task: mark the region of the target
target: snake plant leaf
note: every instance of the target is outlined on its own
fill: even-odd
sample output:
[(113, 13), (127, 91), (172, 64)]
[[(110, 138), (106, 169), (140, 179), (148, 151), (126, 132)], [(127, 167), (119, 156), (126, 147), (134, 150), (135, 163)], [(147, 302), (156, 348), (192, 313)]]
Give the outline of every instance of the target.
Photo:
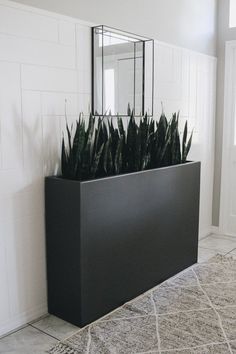
[(103, 168), (106, 174), (108, 174), (109, 169), (108, 166), (108, 154), (110, 146), (109, 147), (110, 143), (110, 139), (108, 139), (105, 144), (104, 147), (103, 155), (103, 159), (102, 164), (103, 164)]
[(114, 164), (114, 168), (115, 174), (119, 174), (121, 170), (122, 164), (122, 157), (121, 153), (122, 149), (122, 137), (118, 142), (115, 155)]
[(188, 141), (187, 145), (185, 149), (184, 154), (182, 157), (182, 163), (186, 163), (188, 154), (190, 150), (192, 142), (193, 132), (193, 130)]
[(80, 119), (77, 123), (76, 128), (76, 132), (74, 137), (73, 148), (72, 147), (73, 153), (74, 163), (75, 165), (74, 172), (76, 176), (79, 176), (80, 172), (80, 171), (77, 170), (80, 168), (80, 163), (84, 148), (86, 132), (85, 131), (85, 123), (84, 121)]
[(126, 135), (126, 133), (124, 127), (122, 118), (118, 117), (117, 122), (120, 135), (120, 136), (124, 138)]
[(176, 129), (175, 138), (173, 144), (173, 153), (172, 164), (177, 164), (181, 163), (181, 154), (180, 143), (180, 139), (178, 131)]
[(86, 143), (87, 145), (91, 144), (94, 131), (95, 118), (94, 118), (91, 113), (89, 119), (89, 121), (88, 130), (87, 128), (86, 137)]
[(124, 127), (124, 117), (117, 116), (117, 126), (113, 124), (112, 117), (108, 117), (105, 122), (104, 117), (95, 118), (90, 114), (87, 128), (82, 114), (77, 122), (74, 137), (71, 129), (66, 122), (66, 138), (62, 137), (61, 158), (61, 169), (62, 177), (71, 179), (84, 180), (126, 173), (182, 163), (185, 163), (191, 146), (193, 132), (187, 141), (188, 133), (187, 121), (185, 124), (182, 140), (181, 142), (179, 128), (179, 112), (174, 114), (169, 122), (162, 111), (161, 118), (157, 121), (147, 116), (140, 117), (138, 122), (129, 106), (129, 115), (127, 123), (127, 128)]
[(66, 127), (68, 140), (69, 148), (69, 152), (71, 155), (72, 149), (71, 136), (71, 132), (69, 128), (67, 121), (66, 123)]
[(131, 115), (128, 123), (127, 134), (127, 152), (128, 168), (128, 172), (132, 172), (136, 171), (136, 166), (137, 160), (136, 162), (137, 156), (137, 127), (133, 113)]
[(182, 141), (182, 150), (183, 152), (186, 145), (187, 136), (188, 128), (187, 120), (186, 120), (184, 128), (184, 131)]
[(130, 116), (132, 115), (131, 106), (130, 108), (130, 103), (128, 103), (127, 111), (127, 115)]
[(92, 163), (91, 170), (91, 177), (94, 178), (96, 177), (96, 175), (98, 168), (101, 156), (103, 151), (104, 145), (103, 143), (94, 157), (94, 159)]
[(62, 175), (69, 177), (67, 169), (68, 164), (66, 151), (65, 146), (64, 136), (63, 135), (62, 142), (61, 159), (61, 171)]

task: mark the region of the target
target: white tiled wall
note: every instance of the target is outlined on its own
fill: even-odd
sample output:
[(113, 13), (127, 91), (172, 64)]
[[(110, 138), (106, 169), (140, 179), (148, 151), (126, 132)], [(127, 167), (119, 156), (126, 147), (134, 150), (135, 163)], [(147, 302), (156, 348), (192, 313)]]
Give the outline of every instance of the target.
[[(61, 132), (65, 124), (65, 99), (68, 120), (74, 121), (80, 112), (89, 113), (91, 94), (91, 42), (89, 26), (72, 19), (15, 4), (6, 0), (0, 0), (0, 335), (47, 312), (46, 299), (46, 290), (43, 176), (57, 172), (60, 153)], [(155, 47), (155, 113), (160, 113), (162, 100), (167, 114), (180, 109), (182, 119), (189, 117), (190, 126), (195, 126), (194, 143), (192, 153), (193, 159), (201, 159), (202, 165), (201, 234), (208, 232), (211, 226), (211, 213), (213, 174), (213, 149), (215, 76), (216, 62), (214, 58), (156, 42)]]
[(216, 67), (217, 63), (216, 58), (207, 56), (161, 43), (155, 42), (155, 90), (154, 113), (158, 115), (162, 112), (161, 102), (163, 102), (165, 113), (170, 116), (174, 112), (180, 110), (180, 121), (182, 129), (187, 118), (188, 120), (189, 128), (194, 131), (192, 148), (188, 159), (196, 160), (200, 160), (202, 164), (201, 169), (201, 189), (200, 212), (200, 238), (211, 232), (212, 218), (213, 173), (214, 171), (214, 143), (215, 101), (216, 79)]

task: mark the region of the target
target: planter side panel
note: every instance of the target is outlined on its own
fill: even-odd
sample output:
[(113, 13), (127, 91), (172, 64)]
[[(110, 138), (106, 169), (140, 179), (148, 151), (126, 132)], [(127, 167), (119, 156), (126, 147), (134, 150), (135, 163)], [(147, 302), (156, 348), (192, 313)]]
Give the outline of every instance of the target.
[(81, 306), (82, 326), (96, 319), (151, 288), (189, 266), (197, 262), (199, 208), (200, 174), (200, 163), (188, 163), (188, 164), (123, 176), (81, 183), (81, 281)]
[(46, 220), (47, 271), (48, 293), (48, 309), (49, 313), (53, 314), (65, 320), (80, 326), (81, 321), (80, 294), (81, 289), (80, 286), (80, 183), (63, 179), (48, 177), (45, 181), (45, 198)]

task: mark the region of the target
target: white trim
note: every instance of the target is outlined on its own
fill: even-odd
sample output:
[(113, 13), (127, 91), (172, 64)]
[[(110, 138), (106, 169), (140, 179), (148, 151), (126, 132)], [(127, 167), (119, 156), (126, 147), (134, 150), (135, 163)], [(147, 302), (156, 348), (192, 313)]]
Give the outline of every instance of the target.
[(28, 311), (24, 312), (19, 315), (14, 317), (9, 321), (0, 327), (0, 337), (4, 336), (13, 331), (16, 331), (17, 328), (24, 326), (28, 323), (38, 318), (39, 318), (48, 313), (47, 305), (48, 304), (44, 303), (42, 305), (38, 307)]
[(199, 233), (199, 240), (201, 240), (207, 237), (212, 234), (217, 235), (227, 236), (231, 237), (235, 237), (236, 235), (228, 233), (224, 233), (220, 230), (219, 226), (213, 226), (212, 224), (212, 226), (204, 230)]
[(236, 50), (236, 40), (232, 41), (227, 41), (225, 49), (225, 74), (224, 97), (224, 104), (223, 127), (223, 142), (222, 144), (223, 148), (222, 155), (221, 178), (220, 208), (219, 229), (220, 234), (227, 234), (227, 214), (228, 210), (227, 203), (228, 188), (227, 177), (229, 174), (229, 165), (230, 147), (231, 141), (232, 121), (233, 99), (233, 93), (232, 86), (235, 85), (235, 81), (233, 78), (233, 60), (234, 50)]
[(201, 240), (205, 238), (213, 233), (212, 230), (212, 226), (210, 226), (204, 229), (205, 230), (200, 230), (199, 233), (199, 240)]
[(212, 226), (211, 229), (211, 233), (214, 234), (218, 234), (216, 235), (220, 234), (219, 227), (220, 226)]

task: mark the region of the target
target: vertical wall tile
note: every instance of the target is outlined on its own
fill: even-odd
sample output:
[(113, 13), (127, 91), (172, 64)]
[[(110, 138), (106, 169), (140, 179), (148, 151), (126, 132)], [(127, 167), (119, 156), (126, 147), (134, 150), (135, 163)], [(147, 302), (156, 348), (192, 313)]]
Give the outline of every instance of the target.
[(57, 43), (50, 42), (44, 41), (38, 41), (31, 39), (0, 34), (0, 45), (1, 49), (0, 54), (0, 60), (16, 62), (28, 64), (43, 65), (52, 67), (71, 68), (71, 69), (75, 68), (75, 48), (71, 46), (64, 47), (64, 46)]
[(155, 96), (160, 98), (165, 105), (165, 100), (181, 100), (182, 80), (181, 76), (182, 70), (182, 56), (180, 50), (167, 45), (162, 44), (160, 45), (155, 45), (156, 54), (155, 71)]
[(200, 211), (200, 236), (209, 232), (211, 224), (212, 200), (213, 172), (214, 167), (212, 163), (214, 159), (214, 117), (215, 95), (215, 82), (216, 72), (212, 70), (212, 58), (183, 49), (181, 50), (162, 43), (155, 42), (155, 103), (154, 101), (155, 114), (160, 114), (162, 109), (161, 102), (163, 102), (164, 110), (169, 118), (171, 113), (180, 109), (180, 131), (183, 131), (184, 125), (187, 118), (189, 131), (194, 130), (191, 152), (189, 156), (189, 160), (200, 160), (202, 164), (201, 173), (201, 179), (205, 182), (201, 186)]
[[(7, 271), (6, 256), (5, 251), (6, 253), (5, 244), (5, 236), (2, 231), (2, 227), (0, 225), (0, 231), (1, 229), (0, 236), (0, 290), (1, 288), (0, 295), (0, 329), (9, 319), (10, 314), (9, 305), (10, 307), (9, 300), (9, 292), (7, 278)], [(0, 199), (0, 204), (2, 201), (0, 197)]]
[(60, 170), (60, 165), (61, 143), (62, 136), (61, 121), (61, 116), (43, 116), (43, 148), (44, 170), (44, 175), (46, 176), (58, 174)]
[(22, 162), (22, 125), (21, 102), (20, 70), (20, 64), (2, 63), (0, 61), (0, 115), (1, 137), (2, 169), (17, 168)]
[(58, 20), (59, 32), (59, 41), (61, 44), (73, 46), (74, 46), (75, 49), (75, 35), (76, 25), (72, 23), (60, 20), (59, 22)]
[(57, 20), (51, 17), (46, 16), (42, 16), (35, 13), (9, 7), (0, 5), (0, 32), (2, 33), (19, 36), (54, 42), (58, 42), (58, 29)]
[(23, 124), (23, 148), (24, 164), (25, 172), (27, 175), (27, 180), (32, 183), (36, 179), (40, 176), (42, 176), (43, 171), (42, 140), (42, 128), (41, 105), (41, 95), (39, 92), (25, 91), (22, 94), (22, 102)]
[(189, 52), (183, 50), (182, 53), (182, 73), (181, 82), (182, 80), (181, 87), (181, 91), (182, 89), (181, 96), (181, 102), (182, 100), (181, 109), (181, 115), (185, 117), (189, 117), (189, 105), (190, 85), (190, 63)]
[(46, 295), (39, 300), (30, 301), (31, 297), (31, 292), (34, 292), (34, 287), (36, 284), (36, 278), (38, 283), (37, 289), (41, 295), (42, 293), (42, 289), (46, 289), (45, 282), (45, 274), (43, 283), (38, 275), (45, 271), (45, 255), (38, 251), (45, 249), (44, 248), (44, 231), (43, 214), (31, 216), (18, 218), (13, 222), (15, 223), (5, 221), (3, 231), (5, 236), (7, 239), (7, 256), (9, 285), (9, 292), (10, 312), (12, 317), (16, 316), (20, 313), (25, 312), (33, 307), (37, 304), (42, 304), (46, 299)]
[(76, 29), (77, 45), (77, 57), (78, 79), (78, 89), (79, 93), (82, 93), (91, 94), (91, 64), (92, 66), (91, 59), (91, 28), (86, 26), (81, 25), (77, 25)]
[(22, 65), (22, 88), (26, 90), (47, 91), (60, 92), (73, 93), (71, 92), (77, 93), (77, 73), (75, 70), (71, 70), (55, 68), (51, 68), (32, 65)]
[(45, 115), (65, 115), (65, 113), (68, 115), (77, 115), (78, 113), (78, 105), (77, 94), (63, 93), (57, 93), (43, 92), (42, 95), (42, 114)]
[(89, 94), (83, 94), (79, 93), (78, 98), (78, 106), (79, 112), (81, 112), (86, 116), (88, 116), (90, 114), (91, 110), (91, 95)]

